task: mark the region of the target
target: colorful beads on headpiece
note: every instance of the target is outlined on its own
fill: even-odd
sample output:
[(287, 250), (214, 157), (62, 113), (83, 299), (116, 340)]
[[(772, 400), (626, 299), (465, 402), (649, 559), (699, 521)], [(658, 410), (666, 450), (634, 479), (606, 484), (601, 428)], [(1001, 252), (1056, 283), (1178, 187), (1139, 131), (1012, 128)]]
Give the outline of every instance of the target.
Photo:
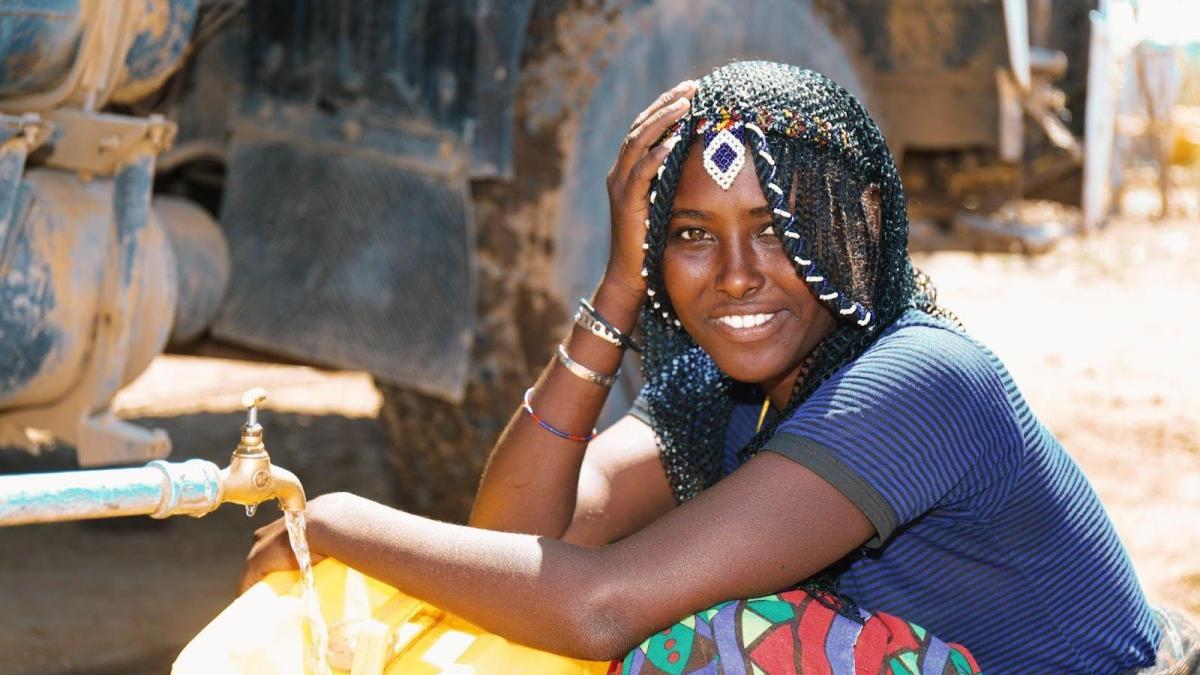
[(739, 123), (734, 123), (719, 129), (713, 128), (705, 133), (705, 145), (703, 153), (703, 165), (707, 172), (722, 189), (728, 190), (745, 164), (744, 127)]
[[(831, 148), (848, 163), (851, 168), (865, 169), (863, 156), (852, 141), (848, 132), (843, 128), (836, 127), (827, 119), (814, 115), (808, 118), (791, 110), (776, 111), (764, 110), (732, 111), (726, 107), (721, 107), (714, 113), (699, 113), (700, 118), (695, 127), (696, 135), (705, 134), (705, 148), (716, 141), (722, 130), (738, 130), (738, 138), (745, 137), (739, 132), (744, 126), (752, 124), (764, 129), (790, 138), (805, 139), (822, 148)], [(714, 179), (720, 182), (714, 174)]]

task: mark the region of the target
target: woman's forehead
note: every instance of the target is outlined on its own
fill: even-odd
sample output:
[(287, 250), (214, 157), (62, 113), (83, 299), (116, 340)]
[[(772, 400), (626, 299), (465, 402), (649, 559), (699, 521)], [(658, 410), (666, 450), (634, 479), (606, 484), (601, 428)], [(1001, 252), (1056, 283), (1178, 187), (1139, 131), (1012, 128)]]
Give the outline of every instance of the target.
[(746, 160), (727, 189), (721, 187), (705, 167), (703, 154), (705, 147), (702, 139), (697, 139), (690, 148), (683, 164), (672, 207), (672, 212), (686, 211), (711, 213), (730, 211), (754, 215), (761, 211), (769, 214), (770, 210), (760, 185), (754, 163)]

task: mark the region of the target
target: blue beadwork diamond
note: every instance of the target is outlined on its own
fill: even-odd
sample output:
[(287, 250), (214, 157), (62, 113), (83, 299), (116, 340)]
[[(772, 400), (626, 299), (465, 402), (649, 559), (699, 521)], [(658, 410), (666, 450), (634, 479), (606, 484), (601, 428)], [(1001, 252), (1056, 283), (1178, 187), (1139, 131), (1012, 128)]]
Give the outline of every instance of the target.
[(729, 127), (718, 132), (707, 131), (705, 135), (704, 167), (713, 179), (724, 189), (728, 189), (745, 163), (744, 131), (740, 125)]
[(723, 173), (728, 171), (730, 167), (739, 154), (733, 149), (729, 143), (722, 143), (712, 155), (712, 160)]

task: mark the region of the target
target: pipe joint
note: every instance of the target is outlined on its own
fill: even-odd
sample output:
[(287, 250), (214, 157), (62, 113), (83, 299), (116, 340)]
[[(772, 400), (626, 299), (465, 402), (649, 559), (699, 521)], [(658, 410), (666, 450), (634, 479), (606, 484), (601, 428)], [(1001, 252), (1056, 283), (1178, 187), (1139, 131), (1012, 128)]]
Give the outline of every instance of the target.
[(162, 497), (157, 509), (150, 516), (159, 519), (184, 514), (199, 517), (213, 511), (222, 501), (222, 488), (220, 471), (216, 465), (206, 460), (191, 459), (181, 463), (171, 463), (156, 459), (146, 465), (162, 471), (163, 483)]

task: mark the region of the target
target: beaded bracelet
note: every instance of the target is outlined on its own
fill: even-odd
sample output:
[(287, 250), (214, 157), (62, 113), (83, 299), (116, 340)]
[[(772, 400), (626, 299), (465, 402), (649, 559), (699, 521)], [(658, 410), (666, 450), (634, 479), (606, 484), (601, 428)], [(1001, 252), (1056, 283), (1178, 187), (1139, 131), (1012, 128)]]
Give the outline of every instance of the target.
[(614, 373), (610, 375), (601, 373), (591, 369), (579, 363), (571, 358), (566, 350), (565, 345), (559, 344), (557, 351), (557, 357), (560, 363), (570, 372), (580, 378), (597, 385), (607, 387), (612, 386), (615, 382), (620, 372), (620, 368)]
[(523, 403), (523, 408), (531, 417), (536, 422), (544, 429), (561, 438), (572, 441), (583, 442), (588, 442), (595, 438), (597, 433), (594, 428), (590, 434), (584, 435), (572, 434), (558, 429), (545, 421), (539, 416), (534, 411), (531, 404), (531, 398), (533, 391), (533, 387), (529, 387), (524, 394)]
[(642, 353), (642, 346), (629, 337), (625, 335), (597, 312), (593, 306), (584, 298), (579, 299), (580, 308), (575, 317), (575, 322), (592, 332), (592, 333), (621, 348), (628, 348), (638, 353)]

